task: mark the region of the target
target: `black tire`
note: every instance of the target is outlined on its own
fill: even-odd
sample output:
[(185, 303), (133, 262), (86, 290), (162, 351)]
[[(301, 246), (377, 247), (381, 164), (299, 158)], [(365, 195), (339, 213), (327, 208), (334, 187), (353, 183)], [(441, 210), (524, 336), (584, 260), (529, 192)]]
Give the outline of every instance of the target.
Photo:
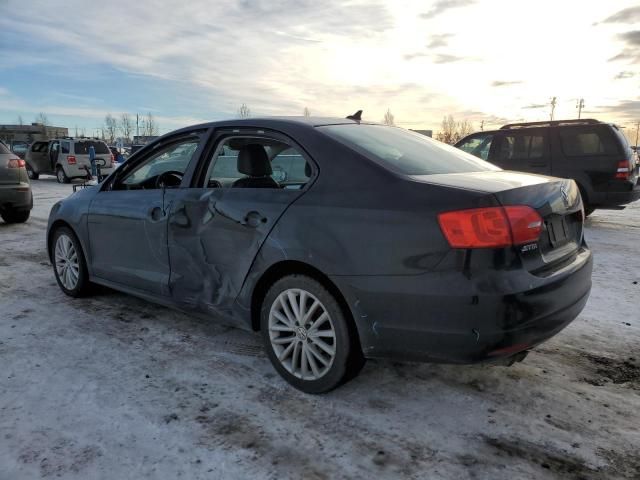
[(7, 223), (23, 223), (27, 221), (30, 215), (30, 210), (5, 210), (1, 215), (2, 219)]
[(595, 210), (595, 208), (587, 204), (585, 204), (584, 207), (585, 217), (587, 217), (591, 215)]
[[(73, 231), (70, 228), (62, 226), (57, 228), (54, 232), (50, 246), (54, 275), (61, 290), (67, 295), (75, 298), (85, 296), (89, 294), (91, 290), (91, 285), (89, 278), (85, 257), (80, 243)], [(76, 287), (71, 289), (65, 287), (59, 277), (56, 265), (55, 251), (58, 240), (62, 235), (66, 235), (70, 239), (77, 254), (79, 273)]]
[(59, 164), (56, 169), (56, 178), (58, 182), (58, 183), (65, 184), (71, 183), (69, 178), (64, 171), (64, 170)]
[[(335, 296), (331, 293), (318, 281), (309, 276), (295, 274), (286, 276), (276, 281), (267, 292), (261, 306), (261, 332), (266, 351), (272, 364), (278, 373), (289, 383), (296, 388), (306, 393), (317, 394), (330, 391), (356, 376), (364, 363), (364, 359), (357, 338), (357, 333), (350, 318), (344, 312)], [(289, 372), (278, 358), (271, 341), (269, 330), (269, 317), (271, 309), (281, 293), (291, 289), (302, 289), (317, 299), (328, 315), (335, 337), (329, 341), (335, 352), (332, 362), (326, 371), (316, 379), (302, 379)], [(313, 343), (304, 331), (304, 339), (295, 341), (307, 343)], [(304, 353), (299, 352), (299, 363)], [(281, 335), (291, 335), (286, 332)], [(294, 337), (300, 338), (294, 333)]]
[(39, 173), (35, 172), (31, 166), (27, 161), (25, 167), (26, 168), (28, 176), (30, 180), (38, 180), (39, 178)]

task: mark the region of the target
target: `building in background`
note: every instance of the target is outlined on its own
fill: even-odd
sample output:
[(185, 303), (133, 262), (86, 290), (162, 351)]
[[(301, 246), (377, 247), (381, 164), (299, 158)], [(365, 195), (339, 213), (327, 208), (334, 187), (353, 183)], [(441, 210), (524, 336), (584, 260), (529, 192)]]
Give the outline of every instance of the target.
[(28, 145), (35, 141), (46, 140), (61, 137), (68, 136), (68, 128), (64, 127), (51, 126), (38, 123), (33, 123), (29, 125), (0, 125), (0, 140), (7, 144), (12, 151), (23, 158)]

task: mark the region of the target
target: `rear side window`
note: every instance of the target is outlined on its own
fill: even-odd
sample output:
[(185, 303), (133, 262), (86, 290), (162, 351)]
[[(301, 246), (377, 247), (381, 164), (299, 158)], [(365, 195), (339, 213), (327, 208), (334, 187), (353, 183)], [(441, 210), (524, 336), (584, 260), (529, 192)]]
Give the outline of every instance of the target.
[(331, 137), (361, 153), (391, 170), (407, 175), (422, 175), (471, 172), (501, 169), (459, 149), (431, 139), (423, 135), (400, 128), (381, 125), (359, 124), (342, 124), (317, 127)]
[(64, 154), (69, 154), (70, 152), (70, 143), (65, 141), (62, 141), (61, 144), (61, 152)]
[(46, 152), (48, 148), (48, 143), (46, 142), (35, 142), (32, 146), (31, 150), (34, 152)]
[(89, 151), (89, 147), (93, 144), (96, 154), (110, 154), (110, 150), (104, 142), (98, 141), (79, 141), (75, 143), (75, 154), (80, 155), (87, 155)]
[(530, 135), (515, 134), (504, 136), (501, 141), (498, 156), (498, 160), (506, 160), (531, 159), (540, 158), (544, 155), (545, 147), (545, 137), (542, 135)]
[(4, 143), (0, 142), (0, 154), (7, 154), (11, 153), (9, 149), (6, 147)]
[(583, 156), (606, 155), (614, 155), (619, 154), (617, 145), (610, 132), (600, 129), (560, 129), (559, 134), (563, 151), (566, 156)]

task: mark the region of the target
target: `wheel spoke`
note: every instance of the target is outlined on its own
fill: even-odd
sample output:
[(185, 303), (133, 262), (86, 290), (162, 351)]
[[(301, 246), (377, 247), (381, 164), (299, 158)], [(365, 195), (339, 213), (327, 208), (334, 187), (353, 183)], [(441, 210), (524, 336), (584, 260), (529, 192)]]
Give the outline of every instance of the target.
[(291, 312), (288, 306), (286, 301), (284, 301), (282, 297), (281, 295), (278, 299), (283, 311), (290, 322), (292, 326), (296, 324), (296, 319), (294, 315)]
[(310, 308), (306, 312), (302, 321), (302, 323), (304, 326), (316, 311), (320, 305), (320, 302), (317, 300), (315, 298)]
[(303, 379), (308, 375), (309, 369), (306, 344), (302, 343), (301, 353), (300, 354), (301, 370), (301, 374)]
[(300, 350), (301, 350), (299, 342), (295, 342), (295, 344), (293, 352), (291, 366), (292, 364), (292, 372), (295, 376), (296, 370), (296, 363), (298, 363), (298, 361), (300, 354)]
[(305, 353), (307, 357), (307, 360), (310, 366), (315, 377), (319, 377), (320, 370), (317, 364), (309, 344), (308, 343), (305, 349)]
[(335, 333), (331, 330), (316, 330), (312, 332), (307, 333), (310, 338), (316, 338), (320, 337), (325, 338), (335, 338)]
[(335, 353), (335, 351), (332, 347), (322, 340), (318, 338), (313, 338), (312, 340), (313, 344), (318, 346), (328, 354), (332, 357)]
[(296, 320), (300, 320), (300, 313), (298, 303), (294, 293), (290, 290), (288, 291), (287, 292), (287, 297), (289, 305)]
[(281, 362), (292, 352), (295, 345), (295, 342), (291, 342), (280, 354), (278, 358)]
[(287, 325), (275, 325), (269, 327), (269, 331), (284, 332), (294, 332), (294, 329)]
[(308, 330), (311, 332), (315, 331), (316, 329), (326, 321), (330, 319), (326, 312), (323, 312), (313, 323), (309, 328)]
[(287, 344), (291, 342), (296, 340), (296, 336), (290, 336), (288, 337), (279, 337), (271, 340), (272, 344), (282, 345)]
[(286, 316), (282, 315), (279, 311), (273, 309), (272, 313), (275, 318), (280, 322), (285, 325), (293, 329), (294, 325)]
[(330, 362), (318, 352), (313, 344), (308, 344), (308, 351), (310, 351), (317, 360), (318, 360), (325, 366)]

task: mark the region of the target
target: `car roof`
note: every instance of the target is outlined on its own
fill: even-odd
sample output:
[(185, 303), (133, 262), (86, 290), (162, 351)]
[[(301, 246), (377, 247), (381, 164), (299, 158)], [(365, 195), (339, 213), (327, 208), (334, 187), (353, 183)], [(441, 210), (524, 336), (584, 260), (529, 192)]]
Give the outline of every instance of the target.
[(262, 117), (240, 118), (216, 121), (193, 125), (170, 132), (170, 134), (174, 134), (201, 128), (216, 128), (233, 127), (238, 126), (268, 128), (276, 129), (288, 126), (299, 126), (313, 128), (321, 126), (349, 124), (380, 124), (377, 122), (357, 121), (344, 118), (332, 117), (280, 116), (268, 116)]

